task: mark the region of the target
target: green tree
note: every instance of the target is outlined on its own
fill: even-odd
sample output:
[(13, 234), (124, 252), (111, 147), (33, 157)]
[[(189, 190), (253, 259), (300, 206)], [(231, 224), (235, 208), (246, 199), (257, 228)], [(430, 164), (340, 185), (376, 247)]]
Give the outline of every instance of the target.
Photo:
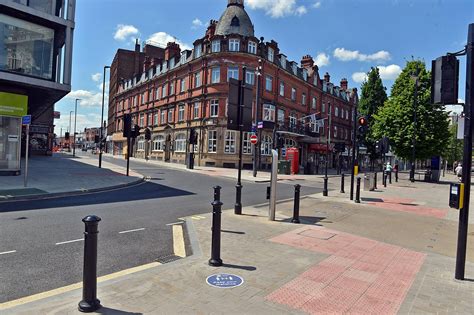
[[(380, 108), (375, 116), (375, 122), (373, 126), (373, 133), (375, 137), (387, 136), (390, 140), (391, 147), (396, 155), (402, 158), (410, 160), (412, 156), (412, 140), (414, 135), (416, 140), (416, 159), (426, 159), (438, 155), (442, 155), (449, 140), (450, 136), (448, 128), (448, 113), (444, 111), (444, 105), (438, 105), (430, 104), (430, 88), (431, 82), (430, 73), (426, 70), (424, 62), (417, 60), (408, 61), (408, 62), (392, 87), (389, 99), (385, 102), (384, 106)], [(418, 82), (416, 104), (416, 108), (417, 124), (414, 123), (414, 107), (415, 79), (414, 75), (418, 77)]]
[(372, 161), (378, 158), (375, 147), (375, 141), (381, 140), (374, 136), (372, 127), (375, 119), (374, 115), (375, 115), (380, 107), (382, 107), (387, 99), (386, 88), (384, 87), (377, 67), (372, 67), (367, 76), (367, 80), (361, 85), (361, 96), (358, 107), (358, 111), (360, 115), (364, 115), (367, 117), (369, 129), (366, 138), (366, 143), (367, 151)]
[(457, 139), (457, 131), (458, 125), (454, 124), (450, 126), (449, 125), (449, 129), (450, 137), (448, 141), (442, 156), (447, 161), (448, 165), (452, 165), (454, 161), (461, 161), (463, 156), (463, 140), (459, 139)]

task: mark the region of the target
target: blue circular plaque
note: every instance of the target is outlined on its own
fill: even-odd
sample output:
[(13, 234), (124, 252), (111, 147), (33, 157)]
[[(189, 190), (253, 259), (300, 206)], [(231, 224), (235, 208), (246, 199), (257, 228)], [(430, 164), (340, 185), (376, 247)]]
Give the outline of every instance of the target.
[(243, 284), (244, 281), (242, 277), (236, 275), (228, 274), (217, 274), (207, 277), (206, 282), (211, 286), (221, 288), (230, 288), (237, 287)]

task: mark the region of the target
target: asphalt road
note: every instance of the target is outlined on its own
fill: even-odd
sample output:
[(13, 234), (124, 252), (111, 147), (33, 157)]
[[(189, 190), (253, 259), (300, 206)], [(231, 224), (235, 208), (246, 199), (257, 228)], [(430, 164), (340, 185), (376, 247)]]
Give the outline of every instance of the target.
[[(232, 209), (235, 201), (235, 179), (209, 176), (132, 161), (131, 168), (144, 175), (151, 177), (151, 181), (131, 187), (104, 192), (75, 196), (41, 200), (0, 203), (0, 303), (82, 281), (83, 237), (84, 225), (81, 220), (86, 215), (95, 214), (102, 218), (99, 229), (98, 275), (104, 275), (152, 262), (173, 254), (172, 235), (172, 227), (166, 224), (177, 222), (178, 218), (211, 211), (213, 192), (212, 187), (219, 184), (222, 188), (221, 199), (224, 204), (223, 209)], [(243, 181), (243, 206), (264, 203), (268, 183), (256, 183)], [(293, 185), (278, 183), (278, 200), (293, 197)], [(302, 186), (302, 195), (320, 192), (322, 188)], [(105, 157), (108, 162), (123, 165), (125, 161)]]

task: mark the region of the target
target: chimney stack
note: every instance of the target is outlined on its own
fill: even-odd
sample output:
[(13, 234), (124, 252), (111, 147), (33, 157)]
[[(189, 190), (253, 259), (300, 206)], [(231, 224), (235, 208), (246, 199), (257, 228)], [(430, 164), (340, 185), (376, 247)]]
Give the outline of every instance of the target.
[(168, 41), (167, 46), (165, 49), (165, 60), (169, 60), (174, 57), (180, 54), (180, 47), (177, 43), (173, 42), (169, 42)]
[(302, 67), (303, 68), (308, 70), (312, 68), (314, 64), (314, 62), (313, 58), (309, 55), (304, 55), (306, 56), (303, 56), (301, 61), (300, 63)]
[(344, 79), (341, 79), (340, 84), (341, 89), (343, 90), (347, 90), (348, 86), (348, 82), (346, 78), (342, 78)]
[(324, 76), (324, 81), (328, 83), (330, 82), (330, 76), (328, 72), (326, 72)]

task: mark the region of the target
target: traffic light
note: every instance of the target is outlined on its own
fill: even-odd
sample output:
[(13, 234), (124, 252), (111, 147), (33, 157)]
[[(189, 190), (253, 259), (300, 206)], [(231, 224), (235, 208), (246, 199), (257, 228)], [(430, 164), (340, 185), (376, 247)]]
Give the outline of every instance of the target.
[(189, 143), (192, 144), (196, 145), (198, 140), (197, 133), (195, 129), (193, 128), (191, 128), (190, 131), (189, 139)]
[(134, 128), (134, 129), (131, 133), (131, 138), (137, 138), (140, 134), (140, 129), (139, 125), (135, 125)]
[(368, 130), (368, 121), (366, 117), (364, 116), (360, 116), (357, 121), (358, 122), (357, 133), (359, 141), (359, 143), (363, 143), (365, 140), (366, 135)]
[(146, 128), (145, 131), (145, 140), (151, 140), (151, 130), (148, 128)]
[(446, 55), (438, 58), (432, 61), (431, 84), (431, 103), (436, 104), (443, 104), (445, 105), (458, 103), (458, 92), (459, 70), (459, 62), (455, 55)]
[(126, 138), (131, 136), (131, 123), (132, 125), (131, 119), (131, 115), (129, 114), (125, 114), (123, 118), (123, 137)]
[(65, 132), (65, 140), (69, 140), (70, 139), (70, 135), (69, 132)]
[(94, 143), (99, 143), (100, 142), (100, 138), (99, 135), (95, 135), (94, 138)]

